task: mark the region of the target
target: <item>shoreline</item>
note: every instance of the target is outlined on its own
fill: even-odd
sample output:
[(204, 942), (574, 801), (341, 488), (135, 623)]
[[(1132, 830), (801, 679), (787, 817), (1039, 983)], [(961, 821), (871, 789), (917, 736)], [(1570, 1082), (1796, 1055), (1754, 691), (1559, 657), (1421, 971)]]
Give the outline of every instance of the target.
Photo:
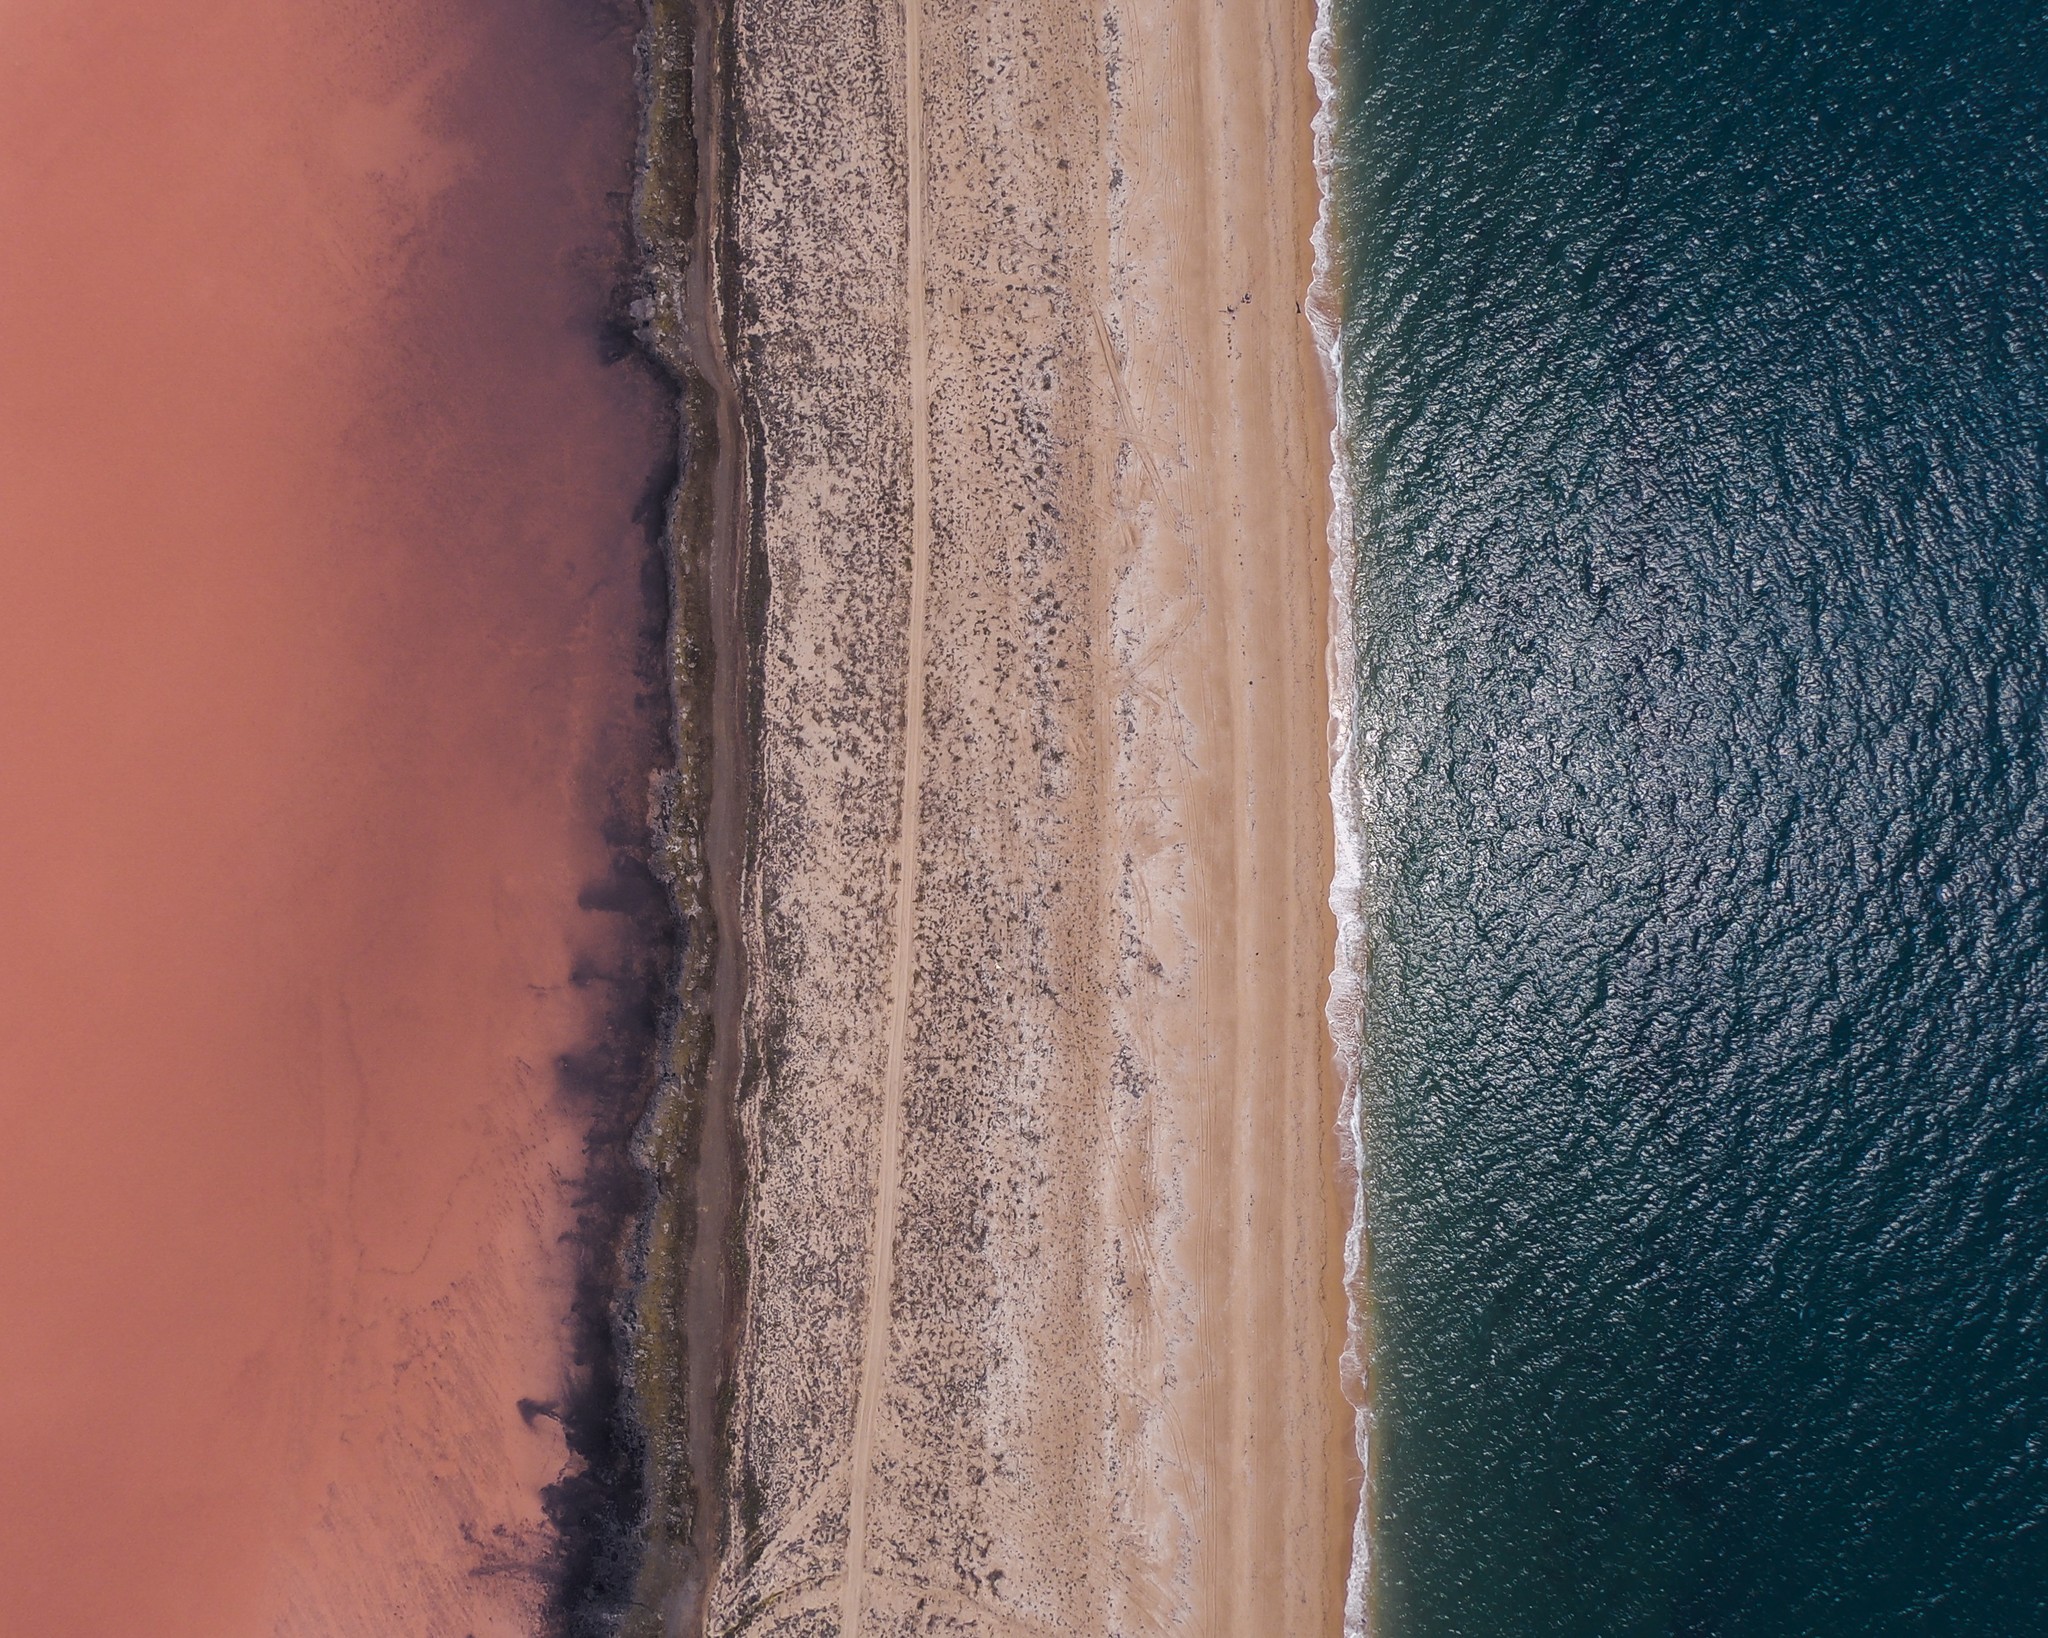
[(707, 1574), (723, 1545), (722, 1398), (736, 1333), (744, 1267), (735, 1229), (745, 1203), (734, 1131), (746, 962), (738, 902), (748, 839), (750, 740), (746, 469), (743, 405), (733, 376), (717, 242), (734, 148), (725, 106), (726, 7), (722, 0), (652, 0), (641, 45), (642, 140), (633, 208), (645, 291), (632, 308), (641, 345), (676, 385), (679, 477), (669, 500), (662, 540), (672, 588), (668, 664), (677, 762), (652, 791), (650, 821), (684, 949), (663, 1038), (663, 1087), (636, 1144), (657, 1198), (639, 1233), (631, 1338), (635, 1430), (646, 1451), (648, 1497), (635, 1584), (619, 1630), (628, 1635), (702, 1631)]
[(649, 1461), (649, 1530), (629, 1633), (894, 1631), (920, 1607), (962, 1631), (1115, 1630), (1149, 1623), (1327, 1632), (1342, 1624), (1356, 1495), (1352, 1413), (1339, 1388), (1348, 1200), (1339, 1199), (1338, 1082), (1319, 1003), (1333, 962), (1327, 530), (1329, 407), (1305, 313), (1318, 211), (1306, 8), (1219, 19), (1173, 0), (1067, 11), (883, 6), (656, 0), (648, 42), (646, 156), (636, 207), (651, 287), (634, 316), (680, 386), (686, 459), (671, 515), (678, 770), (656, 795), (662, 855), (687, 938), (663, 1099), (640, 1144), (661, 1196), (645, 1237), (633, 1358)]
[(1366, 965), (1365, 931), (1359, 909), (1363, 839), (1352, 793), (1357, 660), (1353, 605), (1355, 583), (1354, 520), (1343, 396), (1343, 273), (1338, 261), (1333, 185), (1338, 89), (1334, 59), (1334, 0), (1316, 0), (1308, 63), (1316, 91), (1312, 147), (1318, 194), (1312, 231), (1313, 263), (1303, 311), (1315, 339), (1329, 411), (1329, 502), (1326, 537), (1330, 586), (1328, 680), (1333, 860), (1328, 901), (1334, 932), (1325, 1015), (1340, 1084), (1337, 1129), (1340, 1164), (1334, 1185), (1346, 1189), (1349, 1220), (1343, 1233), (1344, 1347), (1339, 1361), (1342, 1386), (1353, 1412), (1354, 1450), (1362, 1478), (1353, 1509), (1351, 1554), (1343, 1622), (1345, 1638), (1364, 1638), (1370, 1630), (1371, 1467), (1369, 1386), (1370, 1314), (1365, 1301), (1368, 1260), (1367, 1209), (1359, 1150), (1357, 1070)]

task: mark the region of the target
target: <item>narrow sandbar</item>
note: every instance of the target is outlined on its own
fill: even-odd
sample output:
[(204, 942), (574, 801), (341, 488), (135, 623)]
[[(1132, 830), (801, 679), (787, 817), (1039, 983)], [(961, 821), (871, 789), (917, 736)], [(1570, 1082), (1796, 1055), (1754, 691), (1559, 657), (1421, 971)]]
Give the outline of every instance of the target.
[[(713, 140), (723, 156), (710, 236), (691, 253), (716, 261), (706, 378), (729, 372), (746, 472), (741, 516), (723, 550), (739, 575), (746, 842), (735, 886), (742, 996), (733, 1097), (743, 1196), (718, 1235), (733, 1277), (730, 1332), (690, 1339), (697, 1368), (720, 1373), (719, 1475), (693, 1492), (721, 1513), (665, 1587), (668, 1630), (765, 1633), (1336, 1633), (1341, 1624), (1357, 1475), (1337, 1364), (1345, 1332), (1335, 1073), (1321, 1011), (1331, 962), (1326, 404), (1304, 300), (1315, 211), (1308, 6), (731, 0), (696, 63), (722, 76)], [(653, 299), (690, 327), (683, 255)]]

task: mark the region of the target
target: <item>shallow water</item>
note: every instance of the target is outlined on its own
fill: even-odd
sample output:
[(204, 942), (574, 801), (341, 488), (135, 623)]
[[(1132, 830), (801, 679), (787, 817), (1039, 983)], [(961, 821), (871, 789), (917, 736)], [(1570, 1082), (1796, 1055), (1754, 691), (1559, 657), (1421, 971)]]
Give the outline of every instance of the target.
[(1339, 5), (1337, 220), (1348, 282), (1342, 338), (1359, 579), (1355, 786), (1368, 969), (1358, 1036), (1372, 1260), (1371, 1599), (1380, 1635), (2021, 1633), (2048, 1630), (2048, 1000), (2043, 714), (2048, 665), (2048, 26), (2020, 3), (1491, 4), (1377, 0)]
[(631, 7), (544, 0), (479, 5), (428, 0), (115, 0), (90, 8), (28, 0), (0, 16), (0, 699), (0, 1078), (8, 1124), (0, 1162), (0, 1630), (50, 1636), (527, 1632), (567, 1570), (551, 1517), (592, 1495), (544, 1488), (580, 1470), (553, 1409), (592, 1378), (571, 1368), (579, 1262), (586, 1133), (632, 1103), (660, 951), (658, 907), (634, 856), (663, 713), (655, 653), (664, 594), (641, 513), (670, 436), (656, 385), (608, 339), (634, 140)]

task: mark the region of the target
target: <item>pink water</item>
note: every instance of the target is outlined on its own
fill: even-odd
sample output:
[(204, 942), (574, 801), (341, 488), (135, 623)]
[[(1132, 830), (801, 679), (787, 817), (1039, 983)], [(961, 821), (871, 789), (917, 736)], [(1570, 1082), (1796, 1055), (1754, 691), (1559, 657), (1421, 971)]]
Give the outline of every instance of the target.
[(645, 678), (648, 540), (633, 517), (664, 443), (658, 393), (634, 363), (605, 361), (599, 323), (617, 276), (632, 144), (631, 9), (581, 0), (14, 0), (0, 15), (0, 970), (0, 1633), (62, 1638), (530, 1632), (555, 1550), (540, 1493), (570, 1462), (558, 1423), (517, 1403), (555, 1400), (564, 1384), (572, 1203), (586, 1125), (554, 1069), (602, 1028), (617, 987), (585, 980), (622, 960), (624, 918), (577, 902), (612, 866), (601, 820), (638, 812), (657, 711)]

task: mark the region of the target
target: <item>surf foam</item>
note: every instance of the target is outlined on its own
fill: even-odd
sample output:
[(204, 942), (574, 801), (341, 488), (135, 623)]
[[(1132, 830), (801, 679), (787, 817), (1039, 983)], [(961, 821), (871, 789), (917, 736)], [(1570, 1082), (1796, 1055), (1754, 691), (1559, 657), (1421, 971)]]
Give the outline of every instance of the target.
[(1329, 899), (1336, 926), (1335, 958), (1326, 1012), (1341, 1083), (1338, 1131), (1341, 1178), (1353, 1189), (1352, 1215), (1343, 1250), (1348, 1305), (1347, 1340), (1340, 1362), (1345, 1394), (1354, 1408), (1355, 1447), (1366, 1476), (1353, 1526), (1353, 1547), (1344, 1620), (1345, 1638), (1365, 1638), (1369, 1630), (1369, 1425), (1365, 1349), (1366, 1321), (1360, 1281), (1364, 1266), (1366, 1217), (1359, 1148), (1358, 1065), (1363, 994), (1364, 928), (1360, 902), (1362, 839), (1354, 792), (1353, 726), (1357, 672), (1353, 598), (1356, 566), (1352, 540), (1353, 508), (1348, 466), (1349, 429), (1343, 390), (1342, 289), (1335, 251), (1332, 195), (1337, 97), (1332, 0), (1319, 0), (1309, 48), (1309, 68), (1318, 91), (1318, 110), (1313, 120), (1313, 155), (1319, 190), (1318, 215), (1312, 232), (1313, 270), (1304, 308), (1314, 334), (1332, 409), (1329, 525), (1330, 629), (1326, 668), (1330, 705), (1331, 796), (1334, 834), (1334, 866)]

